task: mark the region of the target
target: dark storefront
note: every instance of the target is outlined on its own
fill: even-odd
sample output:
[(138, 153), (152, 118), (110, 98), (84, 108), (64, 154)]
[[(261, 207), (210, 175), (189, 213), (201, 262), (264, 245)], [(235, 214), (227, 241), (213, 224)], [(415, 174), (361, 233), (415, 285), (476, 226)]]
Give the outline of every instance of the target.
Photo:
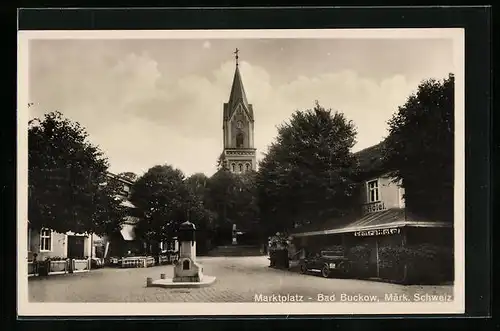
[(449, 223), (422, 221), (407, 215), (404, 209), (392, 209), (370, 214), (348, 223), (337, 222), (340, 224), (319, 230), (292, 234), (295, 244), (309, 253), (341, 247), (344, 253), (352, 263), (353, 277), (382, 279), (401, 283), (444, 282), (453, 280), (453, 229)]

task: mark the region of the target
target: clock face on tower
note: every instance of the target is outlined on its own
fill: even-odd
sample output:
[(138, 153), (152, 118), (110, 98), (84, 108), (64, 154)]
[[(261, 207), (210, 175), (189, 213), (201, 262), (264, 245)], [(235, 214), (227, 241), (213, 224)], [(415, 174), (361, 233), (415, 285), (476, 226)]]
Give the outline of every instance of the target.
[(240, 129), (243, 127), (243, 124), (241, 120), (239, 120), (238, 122), (237, 120), (236, 126), (239, 130)]

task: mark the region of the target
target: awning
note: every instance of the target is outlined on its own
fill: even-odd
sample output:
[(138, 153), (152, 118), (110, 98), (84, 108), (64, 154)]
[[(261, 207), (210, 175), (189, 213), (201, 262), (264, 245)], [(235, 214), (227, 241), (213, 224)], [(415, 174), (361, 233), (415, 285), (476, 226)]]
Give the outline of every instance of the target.
[(120, 204), (120, 206), (130, 208), (136, 208), (135, 205), (133, 205), (130, 201), (126, 200), (123, 200)]
[(311, 231), (291, 234), (294, 237), (299, 237), (335, 234), (356, 232), (365, 231), (391, 229), (405, 227), (451, 227), (451, 224), (444, 222), (424, 221), (418, 220), (411, 215), (407, 214), (404, 209), (389, 209), (384, 211), (371, 213), (349, 223), (329, 226), (324, 227), (315, 231)]
[(131, 224), (125, 224), (127, 223), (123, 224), (122, 223), (122, 228), (120, 232), (122, 236), (125, 241), (131, 241), (135, 240), (135, 226)]

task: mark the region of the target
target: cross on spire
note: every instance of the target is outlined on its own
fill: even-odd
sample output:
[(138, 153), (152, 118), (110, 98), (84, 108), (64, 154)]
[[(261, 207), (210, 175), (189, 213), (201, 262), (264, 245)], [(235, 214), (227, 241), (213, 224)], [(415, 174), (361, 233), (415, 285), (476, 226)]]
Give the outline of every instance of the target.
[(236, 66), (237, 66), (239, 65), (238, 60), (239, 58), (238, 53), (239, 55), (239, 50), (240, 49), (236, 48), (234, 53), (235, 55), (236, 62)]

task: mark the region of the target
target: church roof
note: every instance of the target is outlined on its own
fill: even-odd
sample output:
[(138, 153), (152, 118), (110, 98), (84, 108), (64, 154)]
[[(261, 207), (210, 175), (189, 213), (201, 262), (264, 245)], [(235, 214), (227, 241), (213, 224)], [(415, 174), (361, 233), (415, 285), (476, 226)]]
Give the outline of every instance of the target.
[(248, 112), (248, 117), (249, 115), (251, 121), (253, 121), (253, 109), (252, 105), (248, 103), (242, 80), (238, 65), (237, 64), (234, 76), (231, 90), (230, 95), (228, 102), (224, 104), (224, 118), (229, 119), (239, 103), (241, 103)]
[(246, 106), (248, 106), (248, 103), (242, 81), (238, 65), (236, 68), (233, 80), (230, 97), (228, 103), (231, 105), (235, 105), (239, 102), (241, 102)]

